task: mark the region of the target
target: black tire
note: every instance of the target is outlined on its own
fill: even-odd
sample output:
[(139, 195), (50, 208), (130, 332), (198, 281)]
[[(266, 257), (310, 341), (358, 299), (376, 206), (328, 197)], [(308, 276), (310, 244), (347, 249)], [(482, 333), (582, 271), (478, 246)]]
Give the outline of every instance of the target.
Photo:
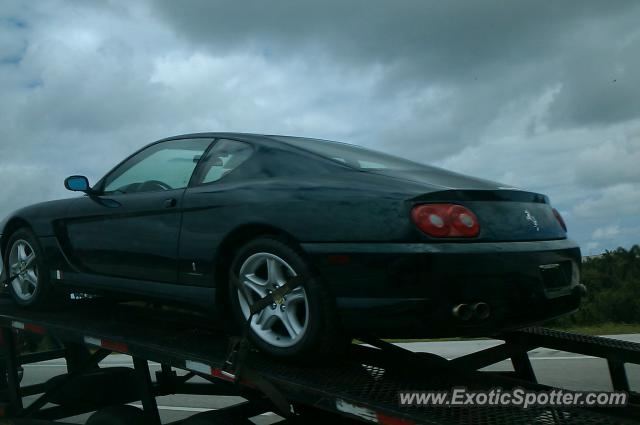
[(38, 239), (31, 229), (27, 228), (20, 228), (11, 235), (8, 240), (3, 258), (5, 263), (5, 271), (9, 278), (11, 273), (9, 262), (10, 262), (11, 250), (18, 241), (25, 241), (32, 249), (35, 256), (34, 264), (37, 270), (37, 285), (33, 292), (32, 296), (27, 300), (20, 297), (11, 283), (8, 284), (8, 290), (15, 302), (22, 307), (31, 308), (42, 308), (51, 297), (52, 292), (50, 270)]
[(122, 405), (120, 406), (113, 406), (102, 409), (96, 412), (90, 416), (85, 425), (143, 425), (149, 423), (144, 412), (140, 409), (136, 407), (128, 405)]
[(229, 294), (232, 312), (238, 329), (243, 330), (246, 320), (242, 311), (238, 294), (238, 283), (240, 269), (245, 261), (254, 254), (263, 253), (275, 255), (288, 263), (302, 281), (301, 285), (307, 296), (308, 316), (306, 329), (301, 337), (293, 346), (281, 347), (269, 343), (256, 334), (252, 328), (249, 332), (249, 337), (253, 344), (265, 353), (278, 357), (305, 359), (318, 358), (333, 355), (344, 347), (344, 341), (334, 301), (299, 249), (293, 244), (282, 238), (267, 236), (250, 241), (238, 250), (231, 265), (229, 284)]

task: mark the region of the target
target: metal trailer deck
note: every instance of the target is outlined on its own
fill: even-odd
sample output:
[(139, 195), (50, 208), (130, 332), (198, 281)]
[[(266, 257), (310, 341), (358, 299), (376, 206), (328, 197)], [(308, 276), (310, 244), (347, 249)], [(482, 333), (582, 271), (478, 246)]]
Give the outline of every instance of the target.
[[(347, 353), (322, 365), (313, 367), (275, 360), (247, 349), (235, 365), (229, 365), (230, 336), (206, 324), (213, 321), (205, 316), (178, 312), (161, 308), (148, 308), (93, 299), (71, 302), (61, 310), (33, 311), (18, 308), (9, 300), (0, 300), (0, 325), (3, 339), (2, 350), (5, 380), (0, 379), (0, 414), (15, 424), (52, 424), (71, 416), (137, 401), (142, 402), (144, 419), (117, 424), (137, 423), (160, 424), (156, 396), (172, 394), (239, 395), (249, 400), (242, 404), (177, 422), (187, 424), (251, 423), (246, 419), (270, 410), (288, 418), (285, 423), (311, 424), (331, 422), (335, 424), (374, 423), (388, 425), (444, 424), (640, 424), (640, 396), (631, 392), (629, 406), (616, 408), (536, 407), (531, 408), (486, 406), (434, 407), (399, 407), (398, 391), (448, 390), (461, 386), (471, 389), (511, 388), (544, 389), (551, 388), (537, 383), (526, 351), (544, 347), (604, 358), (608, 363), (614, 388), (629, 391), (624, 363), (640, 364), (640, 344), (561, 332), (540, 328), (529, 328), (500, 336), (504, 344), (451, 360), (427, 353), (414, 353), (373, 338), (363, 338), (368, 345), (352, 345)], [(21, 386), (18, 372), (21, 365), (53, 358), (64, 358), (67, 362), (67, 373), (36, 385)], [(16, 339), (23, 333), (46, 335), (62, 344), (61, 348), (46, 353), (20, 354), (16, 348)], [(98, 363), (112, 352), (131, 355), (134, 368), (99, 367)], [(512, 359), (514, 372), (481, 372), (477, 370), (506, 359)], [(148, 366), (149, 360), (163, 365), (153, 381)], [(26, 406), (25, 397), (36, 399)]]

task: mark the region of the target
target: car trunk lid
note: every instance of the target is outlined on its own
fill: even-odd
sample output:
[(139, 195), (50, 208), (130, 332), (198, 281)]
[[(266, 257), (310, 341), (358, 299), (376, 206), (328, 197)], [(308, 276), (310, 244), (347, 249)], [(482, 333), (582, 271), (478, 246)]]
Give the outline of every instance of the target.
[(463, 205), (475, 213), (480, 224), (480, 233), (473, 241), (526, 241), (560, 239), (566, 238), (566, 233), (554, 214), (546, 196), (531, 192), (508, 189), (498, 189), (494, 190), (451, 190), (437, 191), (419, 196), (411, 200), (412, 205), (417, 205), (425, 203), (450, 203)]

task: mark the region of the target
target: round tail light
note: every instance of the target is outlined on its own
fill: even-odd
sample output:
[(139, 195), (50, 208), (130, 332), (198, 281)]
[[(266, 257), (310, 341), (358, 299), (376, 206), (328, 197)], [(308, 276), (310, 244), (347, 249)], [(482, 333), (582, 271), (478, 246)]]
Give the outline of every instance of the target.
[(478, 235), (480, 228), (478, 220), (475, 214), (470, 210), (463, 206), (455, 204), (422, 204), (414, 207), (411, 213), (412, 219), (419, 229), (430, 236), (437, 237), (474, 237)]

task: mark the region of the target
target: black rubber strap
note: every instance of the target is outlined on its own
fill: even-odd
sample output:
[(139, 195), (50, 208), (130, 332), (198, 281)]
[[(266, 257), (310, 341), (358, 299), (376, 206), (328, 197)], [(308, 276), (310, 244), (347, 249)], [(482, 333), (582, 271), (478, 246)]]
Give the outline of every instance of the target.
[(3, 285), (7, 285), (11, 284), (14, 279), (18, 277), (18, 274), (12, 276), (8, 276), (5, 280), (0, 283)]
[[(253, 316), (274, 303), (281, 303), (284, 297), (302, 284), (302, 278), (298, 277), (294, 277), (272, 292), (249, 306), (250, 314), (244, 324), (241, 338), (232, 338), (229, 354), (227, 360), (228, 366), (232, 369), (235, 376), (235, 383), (239, 384), (242, 378), (246, 378), (273, 403), (283, 417), (290, 417), (293, 413), (291, 409), (291, 405), (282, 394), (272, 383), (265, 379), (255, 371), (246, 365), (246, 359), (251, 347), (248, 336), (251, 329), (250, 327)], [(248, 302), (249, 299), (247, 289), (236, 276), (232, 276), (234, 284), (243, 295)]]
[(241, 376), (251, 382), (255, 387), (257, 389), (268, 398), (278, 411), (277, 413), (284, 418), (290, 418), (294, 413), (292, 409), (292, 406), (282, 394), (278, 388), (251, 368), (245, 366), (240, 375)]
[[(302, 280), (300, 277), (294, 277), (281, 286), (277, 288), (272, 292), (254, 303), (249, 307), (250, 311), (250, 316), (258, 313), (267, 307), (275, 303), (281, 303), (284, 297), (295, 289), (301, 284)], [(246, 292), (243, 292), (247, 301)]]

